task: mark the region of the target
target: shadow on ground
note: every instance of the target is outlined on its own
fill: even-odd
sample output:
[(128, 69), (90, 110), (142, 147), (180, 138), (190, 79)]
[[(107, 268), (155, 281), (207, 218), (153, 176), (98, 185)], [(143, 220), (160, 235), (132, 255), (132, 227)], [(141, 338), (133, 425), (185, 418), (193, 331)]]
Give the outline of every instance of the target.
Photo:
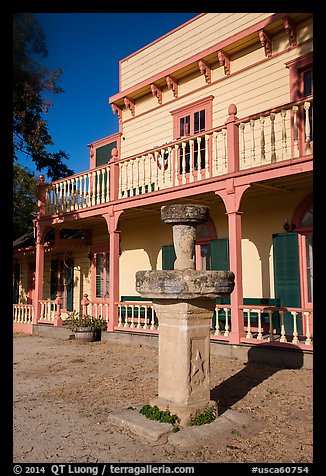
[(277, 372), (285, 368), (296, 369), (302, 368), (303, 364), (303, 353), (300, 348), (291, 344), (287, 344), (290, 352), (287, 358), (282, 366), (274, 366), (268, 363), (261, 362), (262, 352), (266, 351), (268, 344), (262, 344), (251, 348), (248, 352), (248, 359), (243, 369), (218, 385), (211, 390), (211, 399), (218, 402), (218, 412), (219, 416), (232, 407), (236, 403), (247, 395), (247, 393)]

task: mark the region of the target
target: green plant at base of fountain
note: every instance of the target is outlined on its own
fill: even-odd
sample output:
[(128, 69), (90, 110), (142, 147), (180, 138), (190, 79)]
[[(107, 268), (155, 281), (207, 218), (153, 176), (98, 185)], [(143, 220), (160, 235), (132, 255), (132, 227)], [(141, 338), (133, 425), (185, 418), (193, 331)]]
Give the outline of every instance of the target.
[(189, 423), (190, 426), (194, 426), (197, 425), (197, 426), (210, 423), (215, 420), (216, 416), (216, 410), (213, 408), (204, 411), (196, 414), (195, 417), (192, 418)]
[(160, 410), (155, 404), (154, 406), (148, 405), (144, 405), (139, 412), (145, 416), (147, 418), (151, 420), (159, 421), (165, 423), (170, 423), (174, 426), (175, 430), (178, 426), (180, 422), (180, 420), (178, 416), (174, 414), (171, 415), (170, 411), (168, 410)]

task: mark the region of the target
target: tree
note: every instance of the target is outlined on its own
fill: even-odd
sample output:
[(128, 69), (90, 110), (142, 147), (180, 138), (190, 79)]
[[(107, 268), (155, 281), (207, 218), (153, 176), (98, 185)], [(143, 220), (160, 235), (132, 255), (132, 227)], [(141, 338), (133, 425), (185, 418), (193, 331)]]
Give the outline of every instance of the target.
[(36, 170), (41, 171), (46, 170), (47, 176), (53, 180), (68, 176), (73, 174), (73, 170), (69, 169), (63, 161), (68, 159), (68, 155), (62, 150), (52, 153), (47, 150), (48, 146), (54, 145), (48, 130), (47, 122), (44, 117), (53, 103), (50, 99), (51, 94), (57, 95), (64, 91), (57, 84), (62, 73), (62, 69), (54, 70), (43, 66), (35, 59), (39, 57), (44, 58), (48, 55), (44, 32), (39, 23), (32, 13), (15, 13), (13, 17), (13, 149), (14, 171), (14, 203), (18, 205), (14, 209), (14, 224), (21, 223), (21, 214), (25, 211), (25, 221), (29, 222), (26, 231), (31, 225), (31, 202), (35, 203), (32, 212), (36, 210), (36, 199), (35, 176), (19, 165), (19, 158), (23, 155), (28, 157), (35, 165)]

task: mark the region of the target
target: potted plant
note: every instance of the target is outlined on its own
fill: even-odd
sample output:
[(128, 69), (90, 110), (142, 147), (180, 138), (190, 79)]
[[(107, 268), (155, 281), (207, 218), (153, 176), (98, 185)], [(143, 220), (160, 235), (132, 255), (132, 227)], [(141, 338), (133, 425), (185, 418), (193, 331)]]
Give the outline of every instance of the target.
[(92, 316), (83, 314), (76, 311), (73, 311), (68, 314), (68, 318), (64, 321), (64, 325), (68, 328), (73, 331), (76, 338), (84, 342), (99, 341), (101, 340), (101, 332), (107, 328), (107, 322), (99, 317), (96, 318)]

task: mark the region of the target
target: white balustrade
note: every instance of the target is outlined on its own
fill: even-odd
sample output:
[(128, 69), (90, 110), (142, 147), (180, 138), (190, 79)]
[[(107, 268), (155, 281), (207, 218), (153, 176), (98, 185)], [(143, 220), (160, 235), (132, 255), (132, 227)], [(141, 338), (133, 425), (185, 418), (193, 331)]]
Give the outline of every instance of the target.
[(149, 302), (148, 303), (124, 302), (120, 302), (118, 305), (118, 326), (119, 328), (135, 330), (136, 329), (141, 331), (146, 330), (152, 330), (156, 331), (160, 329), (159, 328), (155, 321), (155, 314), (153, 304)]
[(54, 324), (56, 313), (56, 304), (54, 300), (41, 300), (39, 301), (40, 309), (40, 316), (39, 321), (42, 322), (42, 321), (49, 322), (53, 322)]
[(109, 179), (109, 166), (105, 166), (95, 170), (87, 172), (54, 182), (46, 186), (45, 199), (45, 212), (47, 215), (73, 211), (82, 209), (87, 207), (109, 202), (110, 198), (109, 193), (110, 188)]
[(13, 304), (13, 321), (14, 323), (27, 324), (32, 324), (33, 321), (34, 311), (33, 305), (29, 304)]
[[(188, 184), (193, 184), (228, 173), (227, 140), (227, 127), (223, 126), (190, 137), (186, 137), (131, 157), (117, 160), (119, 181), (118, 186), (118, 199), (124, 199)], [(270, 111), (266, 111), (237, 121), (239, 132), (239, 152), (240, 170), (272, 164), (311, 153), (312, 145), (311, 131), (312, 127), (311, 100), (303, 102), (297, 102)], [(81, 174), (76, 175), (46, 185), (45, 210), (46, 215), (74, 211), (110, 202), (110, 166), (105, 165)]]

